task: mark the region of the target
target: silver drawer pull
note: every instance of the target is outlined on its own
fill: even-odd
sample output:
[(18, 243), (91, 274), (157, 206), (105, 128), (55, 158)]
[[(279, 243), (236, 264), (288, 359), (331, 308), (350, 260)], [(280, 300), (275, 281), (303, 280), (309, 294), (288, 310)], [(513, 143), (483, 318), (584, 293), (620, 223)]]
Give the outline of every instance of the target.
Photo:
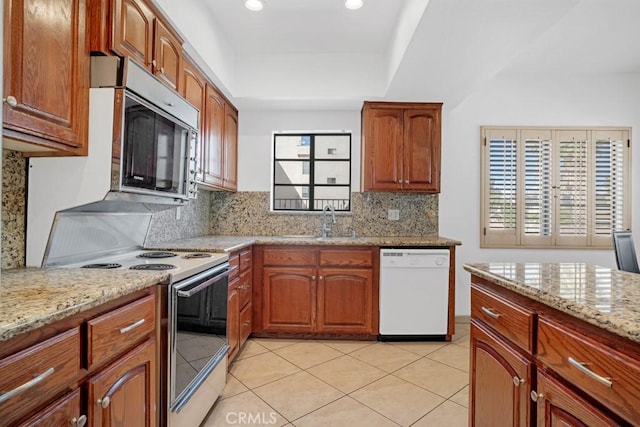
[(145, 319), (143, 318), (128, 326), (120, 329), (120, 334), (124, 334), (140, 326), (145, 323)]
[(497, 319), (502, 315), (494, 312), (490, 309), (483, 306), (481, 308), (483, 312), (490, 316), (491, 317)]
[(51, 367), (31, 380), (23, 384), (8, 392), (4, 393), (0, 395), (0, 404), (8, 400), (22, 392), (36, 385), (54, 373), (55, 369)]
[(577, 361), (571, 357), (568, 357), (568, 362), (582, 372), (592, 378), (609, 388), (613, 387), (612, 386), (612, 382), (610, 378), (601, 376), (592, 371), (585, 366), (585, 364)]

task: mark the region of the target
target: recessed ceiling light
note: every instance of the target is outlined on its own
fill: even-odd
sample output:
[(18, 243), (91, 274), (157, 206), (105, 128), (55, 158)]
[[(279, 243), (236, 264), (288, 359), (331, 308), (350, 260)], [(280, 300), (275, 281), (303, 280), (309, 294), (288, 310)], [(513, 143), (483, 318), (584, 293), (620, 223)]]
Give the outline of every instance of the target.
[(246, 0), (245, 5), (246, 8), (252, 11), (259, 11), (263, 9), (264, 5), (262, 1), (260, 0)]
[(349, 9), (354, 10), (361, 8), (363, 5), (363, 4), (362, 0), (346, 0), (345, 3), (345, 7)]

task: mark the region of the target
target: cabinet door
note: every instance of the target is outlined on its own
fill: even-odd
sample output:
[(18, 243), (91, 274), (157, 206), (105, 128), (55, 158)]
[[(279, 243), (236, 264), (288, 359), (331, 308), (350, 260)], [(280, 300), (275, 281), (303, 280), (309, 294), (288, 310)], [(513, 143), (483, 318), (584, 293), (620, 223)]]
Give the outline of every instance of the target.
[[(3, 97), (7, 100), (3, 107), (3, 135), (13, 139), (75, 154), (87, 155), (87, 143), (89, 86), (89, 33), (86, 27), (86, 0), (6, 0), (4, 8), (4, 36)], [(55, 25), (42, 25), (53, 18)]]
[(403, 172), (403, 190), (430, 192), (436, 193), (440, 191), (440, 160), (441, 140), (440, 131), (440, 110), (436, 108), (430, 109), (408, 109), (404, 111)]
[(155, 39), (154, 42), (155, 49), (154, 60), (154, 74), (168, 86), (175, 90), (179, 90), (179, 77), (181, 68), (182, 56), (182, 49), (180, 40), (172, 34), (160, 19), (156, 18), (154, 21), (155, 28), (154, 35)]
[(144, 66), (151, 72), (153, 72), (152, 62), (153, 56), (153, 30), (154, 16), (151, 11), (142, 0), (114, 0), (114, 8), (112, 28), (112, 35), (113, 39), (111, 48), (120, 55), (129, 57), (135, 60)]
[(151, 339), (136, 348), (90, 379), (88, 383), (88, 411), (89, 425), (102, 427), (113, 426), (151, 427), (156, 425), (157, 415), (156, 397), (157, 393), (156, 384), (157, 373), (156, 368), (156, 347), (155, 340)]
[(240, 340), (239, 347), (241, 348), (249, 337), (251, 333), (252, 325), (252, 308), (250, 303), (241, 310), (240, 315), (239, 330), (240, 328)]
[(224, 139), (224, 151), (223, 184), (224, 188), (235, 191), (237, 188), (237, 153), (238, 149), (237, 145), (238, 131), (238, 116), (236, 111), (227, 103), (225, 103)]
[(81, 411), (80, 390), (76, 388), (73, 392), (55, 401), (36, 415), (20, 425), (20, 427), (38, 427), (61, 426), (78, 426), (85, 422), (87, 417)]
[(472, 320), (470, 337), (471, 343), (471, 377), (470, 381), (471, 419), (471, 425), (492, 427), (497, 426), (529, 426), (531, 421), (531, 401), (529, 396), (533, 365), (527, 358), (495, 335), (477, 324)]
[(197, 162), (197, 181), (204, 181), (204, 165), (203, 161), (204, 157), (202, 140), (203, 141), (204, 137), (202, 124), (204, 120), (206, 96), (206, 81), (204, 77), (192, 63), (188, 59), (183, 58), (181, 70), (181, 75), (179, 83), (179, 92), (186, 100), (199, 110), (198, 123), (198, 148), (197, 152), (198, 157)]
[(237, 277), (229, 283), (229, 289), (227, 305), (227, 339), (229, 347), (228, 357), (231, 361), (238, 352), (240, 345), (240, 298), (238, 288), (241, 279)]
[(316, 282), (315, 269), (309, 268), (265, 267), (263, 271), (263, 323), (265, 332), (313, 332), (316, 314)]
[(536, 392), (537, 398), (537, 424), (539, 427), (570, 426), (580, 427), (595, 426), (618, 426), (622, 424), (609, 417), (591, 404), (551, 377), (542, 371), (538, 371), (537, 376), (537, 388)]
[(370, 269), (320, 269), (317, 297), (318, 305), (317, 332), (356, 333), (373, 333), (372, 326), (372, 294), (373, 274)]
[(364, 191), (378, 190), (387, 191), (394, 191), (401, 188), (402, 173), (403, 115), (402, 109), (371, 108), (363, 111), (364, 143), (364, 162), (363, 166), (364, 174)]
[(205, 128), (203, 143), (204, 183), (221, 188), (223, 184), (223, 156), (222, 158), (224, 124), (225, 120), (224, 104), (224, 100), (220, 94), (211, 86), (207, 85), (206, 91), (205, 122), (204, 124)]

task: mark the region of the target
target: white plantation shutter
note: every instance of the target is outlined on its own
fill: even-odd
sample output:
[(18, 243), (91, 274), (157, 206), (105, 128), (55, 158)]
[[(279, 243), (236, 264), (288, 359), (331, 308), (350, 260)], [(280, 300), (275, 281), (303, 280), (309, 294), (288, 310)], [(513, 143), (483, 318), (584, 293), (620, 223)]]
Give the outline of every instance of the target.
[(481, 247), (611, 247), (611, 231), (629, 229), (631, 216), (630, 203), (630, 130), (626, 128), (561, 129), (525, 128), (495, 128), (483, 127), (482, 202)]
[(565, 245), (579, 245), (583, 246), (587, 244), (588, 204), (588, 168), (587, 131), (558, 131), (555, 136), (558, 141), (556, 188), (556, 210), (558, 217), (556, 222), (557, 238), (556, 244)]
[(594, 131), (593, 136), (595, 147), (594, 160), (595, 164), (594, 171), (595, 180), (594, 185), (594, 215), (593, 220), (594, 242), (604, 244), (611, 240), (611, 231), (619, 231), (628, 229), (630, 225), (628, 219), (628, 203), (625, 203), (625, 199), (630, 199), (630, 193), (625, 175), (626, 168), (627, 133), (619, 131)]
[(553, 232), (553, 194), (552, 183), (553, 175), (551, 131), (536, 132), (523, 131), (524, 147), (524, 172), (523, 185), (524, 205), (522, 221), (523, 226), (522, 233), (522, 244), (550, 244)]
[(488, 241), (497, 244), (516, 244), (517, 206), (517, 142), (514, 131), (510, 131), (488, 135), (485, 141), (484, 149), (487, 175), (485, 179), (487, 183), (485, 189), (488, 202), (484, 211), (484, 215), (487, 220), (483, 233)]

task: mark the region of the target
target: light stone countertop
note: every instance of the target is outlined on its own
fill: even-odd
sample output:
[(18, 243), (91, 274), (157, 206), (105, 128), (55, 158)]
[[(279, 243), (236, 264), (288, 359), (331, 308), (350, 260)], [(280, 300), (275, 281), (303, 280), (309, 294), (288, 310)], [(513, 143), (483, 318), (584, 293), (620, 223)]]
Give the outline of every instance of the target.
[(167, 272), (157, 271), (109, 270), (97, 270), (74, 268), (59, 268), (41, 269), (30, 268), (26, 269), (6, 270), (0, 271), (0, 342), (5, 341), (21, 333), (27, 332), (105, 303), (122, 296), (167, 281), (169, 276)]
[(615, 334), (640, 343), (640, 274), (629, 273), (604, 267), (581, 263), (473, 263), (463, 265), (466, 271), (539, 302)]
[(387, 236), (365, 237), (330, 237), (322, 239), (315, 236), (291, 235), (289, 236), (205, 236), (157, 243), (146, 248), (149, 249), (178, 251), (182, 250), (212, 252), (231, 252), (254, 244), (277, 245), (331, 245), (364, 246), (399, 247), (444, 247), (461, 245), (460, 241), (441, 236), (415, 236), (409, 237)]

